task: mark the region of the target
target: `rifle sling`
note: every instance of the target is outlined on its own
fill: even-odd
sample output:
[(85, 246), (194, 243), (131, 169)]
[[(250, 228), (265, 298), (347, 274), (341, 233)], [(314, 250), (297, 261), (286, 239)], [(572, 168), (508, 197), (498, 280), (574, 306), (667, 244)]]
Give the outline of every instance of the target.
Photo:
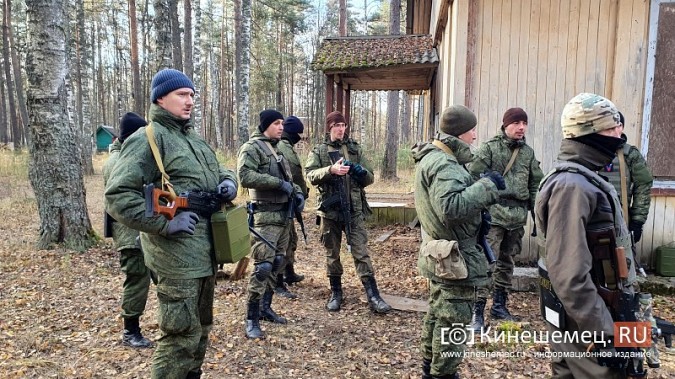
[(167, 191), (170, 193), (169, 200), (172, 201), (177, 197), (173, 188), (173, 186), (169, 181), (170, 177), (165, 171), (163, 164), (156, 141), (155, 136), (153, 130), (153, 126), (154, 122), (152, 122), (145, 128), (145, 132), (152, 152), (153, 156), (162, 175), (162, 190)]
[(454, 154), (452, 150), (445, 144), (438, 140), (434, 139), (431, 143), (435, 146), (449, 155), (454, 156)]
[(515, 148), (507, 165), (502, 175), (505, 176), (510, 171), (520, 149), (520, 147), (516, 147), (518, 148)]

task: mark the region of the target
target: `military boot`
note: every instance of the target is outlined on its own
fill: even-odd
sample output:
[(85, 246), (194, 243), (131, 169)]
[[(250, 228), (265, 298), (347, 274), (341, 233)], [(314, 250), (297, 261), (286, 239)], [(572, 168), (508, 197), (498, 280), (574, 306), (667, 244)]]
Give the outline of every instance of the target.
[(265, 321), (281, 324), (286, 324), (287, 322), (286, 318), (282, 317), (278, 315), (273, 311), (271, 307), (273, 292), (268, 289), (263, 296), (262, 301), (262, 307), (260, 315), (260, 318)]
[(328, 311), (339, 311), (343, 300), (343, 295), (341, 283), (341, 276), (329, 276), (330, 285), (331, 289), (331, 296), (327, 302), (326, 307)]
[(423, 359), (422, 369), (423, 371), (421, 379), (432, 379), (432, 377), (430, 373), (431, 367), (431, 360), (427, 359)]
[(369, 305), (372, 311), (376, 313), (387, 313), (392, 309), (380, 296), (374, 276), (368, 276), (361, 279), (365, 289)]
[(278, 274), (277, 277), (276, 286), (274, 290), (274, 292), (280, 296), (285, 297), (291, 299), (296, 299), (298, 296), (295, 294), (289, 291), (289, 290), (284, 282), (284, 279), (283, 274)]
[(133, 348), (149, 348), (153, 347), (153, 343), (142, 335), (141, 330), (139, 326), (139, 318), (124, 318), (123, 345), (129, 346)]
[(259, 325), (260, 313), (260, 301), (249, 301), (248, 304), (246, 324), (246, 337), (250, 339), (261, 339), (265, 338), (265, 336)]
[(496, 319), (510, 321), (519, 321), (516, 317), (512, 316), (506, 306), (507, 305), (508, 295), (505, 289), (501, 288), (495, 288), (493, 292), (493, 303), (490, 314), (493, 319)]
[(187, 373), (186, 379), (200, 379), (201, 377), (202, 371), (203, 370), (199, 369), (196, 371), (191, 371)]
[(484, 313), (484, 309), (486, 305), (486, 299), (478, 298), (474, 305), (472, 318), (471, 323), (471, 327), (475, 333), (481, 333), (482, 329), (485, 328)]
[(289, 285), (303, 281), (305, 277), (306, 276), (295, 273), (293, 264), (287, 263), (285, 267), (285, 272), (284, 281)]

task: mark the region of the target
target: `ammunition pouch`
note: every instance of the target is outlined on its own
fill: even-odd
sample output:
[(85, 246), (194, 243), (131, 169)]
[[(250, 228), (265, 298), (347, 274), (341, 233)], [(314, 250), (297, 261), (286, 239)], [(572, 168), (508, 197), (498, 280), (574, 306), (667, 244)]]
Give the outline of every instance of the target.
[(426, 265), (426, 268), (438, 278), (446, 280), (459, 280), (468, 278), (468, 271), (465, 260), (460, 251), (458, 242), (441, 239), (430, 241), (421, 248), (420, 255), (421, 263)]

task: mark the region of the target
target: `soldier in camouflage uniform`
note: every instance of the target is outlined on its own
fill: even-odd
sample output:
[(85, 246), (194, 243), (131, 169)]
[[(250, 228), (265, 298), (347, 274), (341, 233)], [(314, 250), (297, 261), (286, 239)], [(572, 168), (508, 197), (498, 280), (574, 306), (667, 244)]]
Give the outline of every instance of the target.
[[(143, 258), (143, 253), (137, 244), (139, 232), (129, 228), (121, 223), (113, 222), (112, 227), (112, 235), (115, 246), (120, 255), (120, 264), (121, 270), (125, 275), (125, 280), (123, 284), (122, 307), (121, 315), (124, 321), (123, 344), (135, 348), (147, 348), (152, 347), (152, 343), (142, 335), (139, 323), (139, 318), (144, 312), (148, 296), (150, 281), (150, 275)], [(120, 136), (110, 147), (110, 154), (103, 167), (104, 187), (108, 182), (113, 168), (118, 159), (122, 145), (127, 138), (141, 127), (147, 125), (146, 121), (132, 111), (122, 117), (120, 123)]]
[[(477, 179), (486, 171), (497, 171), (502, 173), (508, 188), (501, 193), (500, 201), (490, 207), (491, 226), (486, 238), (496, 255), (497, 259), (493, 275), (494, 287), (492, 295), (493, 302), (490, 313), (493, 319), (514, 320), (507, 307), (508, 296), (507, 291), (511, 289), (514, 269), (514, 257), (521, 252), (525, 225), (529, 210), (533, 209), (538, 186), (543, 175), (533, 149), (527, 145), (525, 139), (528, 123), (527, 113), (522, 108), (509, 108), (504, 115), (500, 133), (481, 145), (476, 153), (470, 167), (471, 174)], [(484, 309), (489, 292), (489, 287), (478, 287), (477, 300), (473, 309), (472, 326), (478, 333), (484, 326)]]
[[(326, 138), (324, 142), (315, 146), (309, 154), (305, 167), (308, 180), (317, 187), (319, 204), (330, 198), (338, 192), (337, 186), (332, 185), (335, 178), (347, 176), (346, 190), (349, 195), (350, 205), (350, 221), (351, 232), (347, 239), (352, 243), (348, 248), (354, 260), (356, 271), (363, 284), (371, 310), (377, 313), (387, 313), (392, 309), (380, 296), (367, 246), (367, 233), (365, 227), (365, 218), (372, 213), (367, 203), (364, 188), (374, 182), (374, 174), (358, 143), (346, 135), (347, 124), (344, 116), (335, 110), (326, 116)], [(341, 280), (343, 269), (340, 259), (342, 233), (348, 229), (339, 203), (329, 209), (319, 209), (321, 242), (326, 250), (327, 269), (331, 290), (331, 296), (326, 306), (328, 311), (339, 311), (343, 300)], [(332, 164), (328, 152), (339, 151), (343, 158)]]
[[(616, 246), (624, 246), (628, 269), (628, 278), (620, 280), (623, 286), (623, 296), (632, 297), (634, 293), (633, 285), (636, 281), (635, 266), (632, 260), (630, 235), (623, 218), (620, 204), (615, 189), (595, 173), (614, 159), (616, 151), (623, 142), (620, 135), (618, 110), (610, 100), (595, 94), (581, 93), (570, 100), (564, 107), (561, 118), (563, 137), (556, 165), (542, 180), (535, 202), (536, 223), (538, 227), (538, 242), (541, 246), (539, 263), (542, 315), (549, 331), (569, 336), (585, 333), (596, 336), (593, 341), (596, 348), (614, 337), (614, 319), (608, 306), (598, 292), (594, 280), (608, 281), (607, 286), (615, 286), (616, 273), (603, 275), (605, 279), (596, 278), (598, 272), (606, 273), (611, 267), (603, 257), (592, 256), (598, 243), (603, 250), (614, 251), (608, 232), (614, 235)], [(570, 341), (566, 338), (562, 340), (550, 339), (550, 349), (556, 355), (552, 362), (553, 378), (627, 378), (626, 368), (618, 368), (619, 364), (627, 365), (628, 360), (621, 357), (590, 357), (581, 355), (592, 348), (582, 341)], [(604, 335), (605, 341), (596, 341)]]
[[(301, 140), (300, 134), (304, 132), (304, 126), (300, 120), (294, 116), (289, 116), (284, 120), (282, 137), (277, 146), (279, 152), (288, 160), (292, 174), (293, 182), (300, 187), (302, 194), (305, 199), (308, 197), (308, 188), (302, 170), (302, 165), (298, 156), (294, 149), (294, 145)], [(283, 272), (278, 275), (275, 291), (277, 294), (291, 298), (296, 298), (297, 296), (289, 291), (285, 284), (289, 284), (297, 283), (305, 279), (304, 275), (296, 274), (294, 268), (295, 258), (295, 254), (298, 244), (298, 236), (295, 225), (292, 225), (290, 231), (289, 245), (286, 251), (285, 262)]]
[(615, 188), (620, 200), (623, 204), (621, 184), (621, 167), (618, 154), (623, 154), (626, 166), (624, 173), (626, 180), (627, 199), (625, 205), (629, 212), (623, 216), (628, 224), (629, 231), (633, 234), (635, 244), (639, 242), (642, 234), (643, 226), (647, 219), (649, 211), (651, 199), (650, 193), (653, 182), (653, 177), (647, 165), (646, 161), (638, 149), (634, 146), (627, 143), (627, 137), (623, 132), (625, 120), (623, 114), (619, 112), (621, 126), (619, 128), (621, 132), (621, 137), (624, 143), (617, 151), (617, 155), (612, 162), (603, 168), (601, 175), (607, 177), (610, 182)]
[[(470, 145), (476, 138), (476, 116), (467, 108), (458, 104), (444, 109), (440, 123), (440, 130), (450, 136), (417, 146), (412, 150), (416, 164), (415, 175), (415, 204), (422, 231), (422, 241), (418, 263), (419, 274), (429, 279), (429, 310), (424, 319), (421, 340), (421, 350), (423, 361), (423, 378), (459, 378), (458, 367), (463, 358), (450, 355), (464, 352), (464, 343), (441, 343), (450, 339), (441, 337), (442, 328), (453, 329), (457, 324), (468, 325), (471, 319), (472, 307), (475, 297), (475, 286), (487, 286), (487, 263), (481, 248), (476, 244), (481, 218), (481, 211), (499, 200), (499, 189), (504, 190), (504, 180), (499, 172), (492, 172), (476, 181), (464, 166), (472, 160)], [(466, 265), (467, 275), (464, 279), (451, 280), (439, 277), (435, 266), (427, 260), (425, 250), (431, 241), (456, 241)]]
[[(157, 276), (158, 322), (161, 333), (153, 357), (152, 378), (171, 379), (199, 378), (213, 321), (213, 303), (216, 266), (209, 216), (179, 209), (171, 221), (161, 215), (147, 217), (142, 185), (151, 183), (162, 189), (162, 175), (151, 150), (146, 128), (142, 128), (123, 143), (118, 161), (113, 168), (105, 193), (108, 211), (116, 220), (133, 229), (139, 230), (146, 264)], [(194, 130), (191, 115), (193, 105), (194, 85), (186, 75), (175, 69), (163, 69), (154, 76), (151, 85), (150, 121), (160, 158), (176, 193), (197, 190), (221, 193), (224, 201), (231, 201), (236, 195), (237, 187), (234, 173), (221, 167), (213, 150)]]
[(284, 257), (288, 246), (292, 225), (292, 218), (288, 218), (289, 212), (300, 211), (304, 208), (304, 197), (299, 187), (291, 182), (292, 176), (288, 162), (278, 152), (277, 147), (283, 131), (283, 115), (275, 110), (269, 109), (261, 112), (259, 128), (239, 150), (237, 169), (242, 187), (248, 188), (254, 211), (254, 226), (265, 239), (275, 246), (276, 250), (257, 238), (252, 248), (252, 255), (254, 262), (254, 270), (250, 277), (248, 288), (248, 305), (246, 321), (246, 337), (254, 339), (265, 338), (258, 321), (261, 319), (275, 323), (286, 324), (287, 320), (274, 312), (271, 307), (272, 300), (278, 277), (284, 264)]

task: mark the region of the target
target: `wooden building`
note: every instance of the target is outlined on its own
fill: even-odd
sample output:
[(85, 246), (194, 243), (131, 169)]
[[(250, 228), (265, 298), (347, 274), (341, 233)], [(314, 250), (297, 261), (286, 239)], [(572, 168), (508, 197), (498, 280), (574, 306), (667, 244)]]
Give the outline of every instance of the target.
[[(526, 138), (535, 151), (545, 173), (552, 167), (562, 138), (560, 119), (562, 109), (569, 99), (580, 92), (598, 93), (612, 99), (626, 117), (625, 132), (630, 143), (640, 148), (651, 167), (655, 177), (650, 214), (638, 247), (638, 256), (642, 263), (653, 268), (655, 248), (675, 240), (675, 154), (670, 154), (668, 146), (675, 145), (675, 50), (675, 0), (408, 0), (407, 34), (430, 35), (438, 55), (438, 68), (428, 90), (427, 113), (426, 119), (429, 137), (437, 130), (440, 112), (451, 104), (464, 104), (473, 110), (478, 118), (478, 144), (499, 132), (503, 112), (510, 107), (522, 107), (529, 114), (529, 127)], [(527, 232), (520, 261), (535, 261), (537, 256), (536, 242)]]

